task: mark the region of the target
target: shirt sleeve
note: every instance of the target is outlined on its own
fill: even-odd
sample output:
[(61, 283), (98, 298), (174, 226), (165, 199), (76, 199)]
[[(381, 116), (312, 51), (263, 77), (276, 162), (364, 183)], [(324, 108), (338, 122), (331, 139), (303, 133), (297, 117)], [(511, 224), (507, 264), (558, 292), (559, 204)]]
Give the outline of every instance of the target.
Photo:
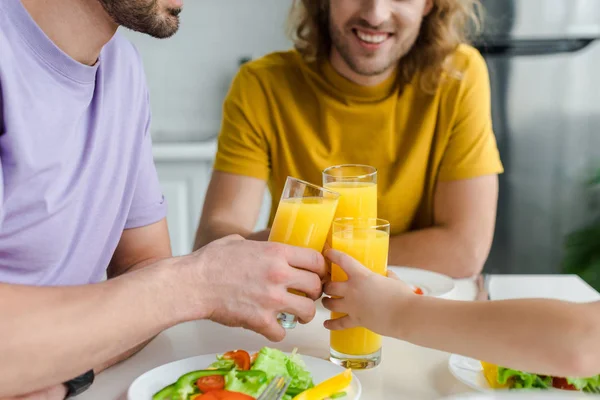
[[(139, 168), (136, 180), (133, 200), (128, 213), (125, 229), (137, 228), (153, 224), (165, 218), (167, 214), (167, 204), (162, 192), (153, 158), (152, 147), (152, 141), (150, 131), (150, 113), (148, 110), (148, 115), (144, 139), (142, 145), (139, 163)], [(147, 107), (149, 111), (149, 105)]]
[[(0, 155), (0, 230), (1, 230), (4, 220), (4, 188), (3, 171), (2, 160)], [(1, 110), (0, 113), (1, 115)]]
[[(4, 176), (2, 163), (2, 159), (1, 155), (2, 151), (0, 148), (0, 228), (2, 227), (4, 218), (4, 181), (3, 176)], [(0, 79), (0, 136), (5, 133), (4, 116), (3, 94), (2, 91), (2, 83)]]
[(218, 148), (214, 166), (214, 170), (257, 178), (263, 180), (267, 180), (270, 173), (270, 159), (269, 144), (264, 128), (267, 122), (269, 108), (265, 92), (258, 78), (247, 66), (243, 66), (234, 80), (223, 106), (223, 117), (221, 129), (218, 140)]
[(488, 175), (501, 174), (503, 170), (492, 125), (491, 110), (491, 98), (489, 77), (487, 68), (484, 58), (473, 48), (473, 53), (469, 58), (468, 64), (464, 71), (457, 97), (455, 114), (448, 143), (441, 162), (438, 178), (441, 181), (447, 181), (467, 179)]

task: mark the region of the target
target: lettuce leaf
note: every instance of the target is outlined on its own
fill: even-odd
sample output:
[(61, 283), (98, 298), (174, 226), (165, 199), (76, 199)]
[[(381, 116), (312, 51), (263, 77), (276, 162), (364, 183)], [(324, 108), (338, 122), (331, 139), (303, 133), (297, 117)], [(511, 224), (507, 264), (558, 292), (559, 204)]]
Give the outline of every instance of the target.
[(292, 379), (288, 391), (293, 392), (301, 392), (313, 387), (314, 385), (311, 374), (308, 370), (304, 362), (298, 354), (294, 353), (291, 356), (287, 357), (286, 364), (287, 370), (289, 375)]
[(314, 386), (312, 375), (301, 358), (301, 356), (294, 353), (290, 356), (276, 349), (264, 347), (258, 354), (256, 359), (251, 369), (256, 370), (260, 370), (266, 373), (269, 382), (277, 375), (291, 378), (291, 382), (286, 393), (290, 398)]
[[(500, 384), (507, 384), (510, 380), (510, 389), (548, 389), (552, 387), (553, 379), (550, 377), (533, 374), (507, 368), (498, 367), (498, 375), (497, 379)], [(585, 392), (597, 392), (600, 388), (600, 375), (588, 378), (566, 378), (567, 382), (575, 387), (577, 390)]]
[(209, 369), (234, 369), (235, 364), (233, 360), (226, 360), (221, 357), (223, 356), (218, 356), (216, 362), (212, 363), (209, 367)]
[(504, 385), (511, 381), (510, 389), (547, 389), (552, 387), (552, 377), (545, 377), (508, 368), (498, 367), (498, 375), (497, 379), (500, 384)]
[(254, 363), (251, 368), (253, 370), (259, 370), (265, 372), (269, 381), (279, 375), (294, 378), (288, 373), (287, 364), (287, 356), (282, 352), (278, 350), (265, 347), (260, 350)]
[(225, 389), (230, 391), (243, 393), (251, 396), (257, 398), (267, 386), (267, 382), (258, 380), (259, 379), (253, 379), (253, 377), (240, 378), (238, 375), (239, 371), (233, 368), (225, 378), (226, 384)]
[(586, 392), (597, 392), (600, 388), (600, 375), (589, 378), (567, 378), (567, 382), (572, 385), (578, 390)]

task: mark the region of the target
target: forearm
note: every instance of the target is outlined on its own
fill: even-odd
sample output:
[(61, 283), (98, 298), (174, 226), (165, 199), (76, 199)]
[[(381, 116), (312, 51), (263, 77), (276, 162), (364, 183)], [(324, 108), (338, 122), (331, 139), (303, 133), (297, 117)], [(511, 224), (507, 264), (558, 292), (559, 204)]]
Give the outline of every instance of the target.
[[(94, 368), (95, 375), (131, 357), (136, 354), (144, 348), (153, 338), (152, 338), (136, 346)], [(154, 264), (164, 259), (167, 259), (168, 257), (161, 258), (163, 259), (155, 258), (147, 259), (132, 266), (124, 269), (113, 275), (115, 276), (109, 276), (109, 279), (113, 279), (117, 277), (134, 271), (139, 270)]]
[(197, 250), (213, 241), (217, 240), (230, 235), (239, 235), (250, 240), (264, 241), (268, 240), (269, 231), (265, 230), (257, 232), (234, 223), (218, 222), (209, 222), (211, 223), (202, 224), (198, 230), (194, 246), (194, 250)]
[(600, 354), (597, 344), (600, 340), (600, 310), (597, 304), (575, 304), (549, 300), (532, 300), (463, 302), (419, 297), (410, 301), (398, 315), (397, 338), (419, 345), (464, 355), (496, 364), (530, 372), (558, 376), (594, 376), (600, 372)]
[(489, 247), (484, 243), (479, 242), (480, 238), (469, 239), (462, 235), (449, 229), (440, 227), (434, 227), (391, 237), (390, 244), (389, 265), (416, 267), (445, 274), (455, 278), (462, 278), (474, 276), (480, 272), (488, 255)]
[(245, 237), (251, 233), (250, 229), (245, 229), (237, 224), (221, 222), (222, 221), (201, 221), (200, 225), (197, 232), (194, 247), (194, 251), (199, 249), (212, 242), (227, 236), (236, 234)]
[(3, 327), (0, 331), (0, 352), (2, 359), (0, 366), (0, 397), (20, 394), (46, 388), (79, 375), (95, 366), (100, 366), (140, 344), (179, 321), (175, 305), (170, 303), (176, 292), (169, 283), (171, 279), (169, 268), (151, 267), (100, 284), (74, 287), (33, 287), (9, 285), (0, 285), (0, 317)]
[(128, 359), (136, 354), (144, 348), (153, 338), (148, 340), (147, 340), (140, 344), (135, 346), (132, 348), (105, 362), (94, 368), (94, 372), (96, 375), (104, 371), (109, 368), (114, 366)]

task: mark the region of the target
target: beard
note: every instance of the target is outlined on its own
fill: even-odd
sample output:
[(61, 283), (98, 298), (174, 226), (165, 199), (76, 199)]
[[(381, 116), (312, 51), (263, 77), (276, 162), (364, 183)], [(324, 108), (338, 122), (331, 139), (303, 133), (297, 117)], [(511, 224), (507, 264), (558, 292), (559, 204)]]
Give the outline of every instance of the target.
[[(399, 31), (393, 22), (389, 21), (379, 27), (372, 27), (363, 20), (359, 19), (350, 21), (345, 29), (337, 26), (330, 21), (329, 28), (332, 47), (336, 50), (344, 61), (352, 71), (359, 75), (371, 77), (380, 75), (398, 66), (400, 61), (410, 50), (416, 41), (417, 35), (399, 40), (398, 36)], [(354, 40), (351, 26), (359, 26), (369, 29), (375, 30), (385, 28), (393, 31), (396, 35), (391, 39), (396, 41), (391, 49), (386, 53), (376, 52), (369, 54), (362, 53), (354, 50), (351, 41)]]
[(174, 35), (179, 28), (179, 15), (182, 8), (173, 8), (161, 9), (158, 0), (98, 0), (113, 21), (119, 25), (135, 31), (150, 35), (156, 38), (168, 38)]

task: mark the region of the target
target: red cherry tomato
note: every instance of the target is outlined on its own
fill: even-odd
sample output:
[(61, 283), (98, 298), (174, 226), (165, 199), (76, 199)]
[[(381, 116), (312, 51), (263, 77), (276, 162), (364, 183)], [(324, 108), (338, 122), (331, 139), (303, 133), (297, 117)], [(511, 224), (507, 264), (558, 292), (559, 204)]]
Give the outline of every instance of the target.
[(224, 354), (223, 357), (224, 359), (233, 360), (235, 363), (238, 369), (243, 370), (249, 370), (251, 363), (250, 356), (247, 351), (241, 350), (231, 351)]
[(211, 391), (199, 397), (198, 400), (255, 400), (253, 397), (242, 393), (234, 392), (223, 390), (217, 390), (215, 391)]
[(566, 378), (560, 378), (554, 377), (553, 379), (552, 386), (555, 388), (565, 390), (571, 390), (573, 391), (577, 390), (575, 386), (569, 384)]
[(196, 384), (199, 390), (204, 393), (211, 391), (224, 389), (225, 385), (225, 380), (223, 376), (219, 375), (213, 375), (209, 376), (201, 377)]

